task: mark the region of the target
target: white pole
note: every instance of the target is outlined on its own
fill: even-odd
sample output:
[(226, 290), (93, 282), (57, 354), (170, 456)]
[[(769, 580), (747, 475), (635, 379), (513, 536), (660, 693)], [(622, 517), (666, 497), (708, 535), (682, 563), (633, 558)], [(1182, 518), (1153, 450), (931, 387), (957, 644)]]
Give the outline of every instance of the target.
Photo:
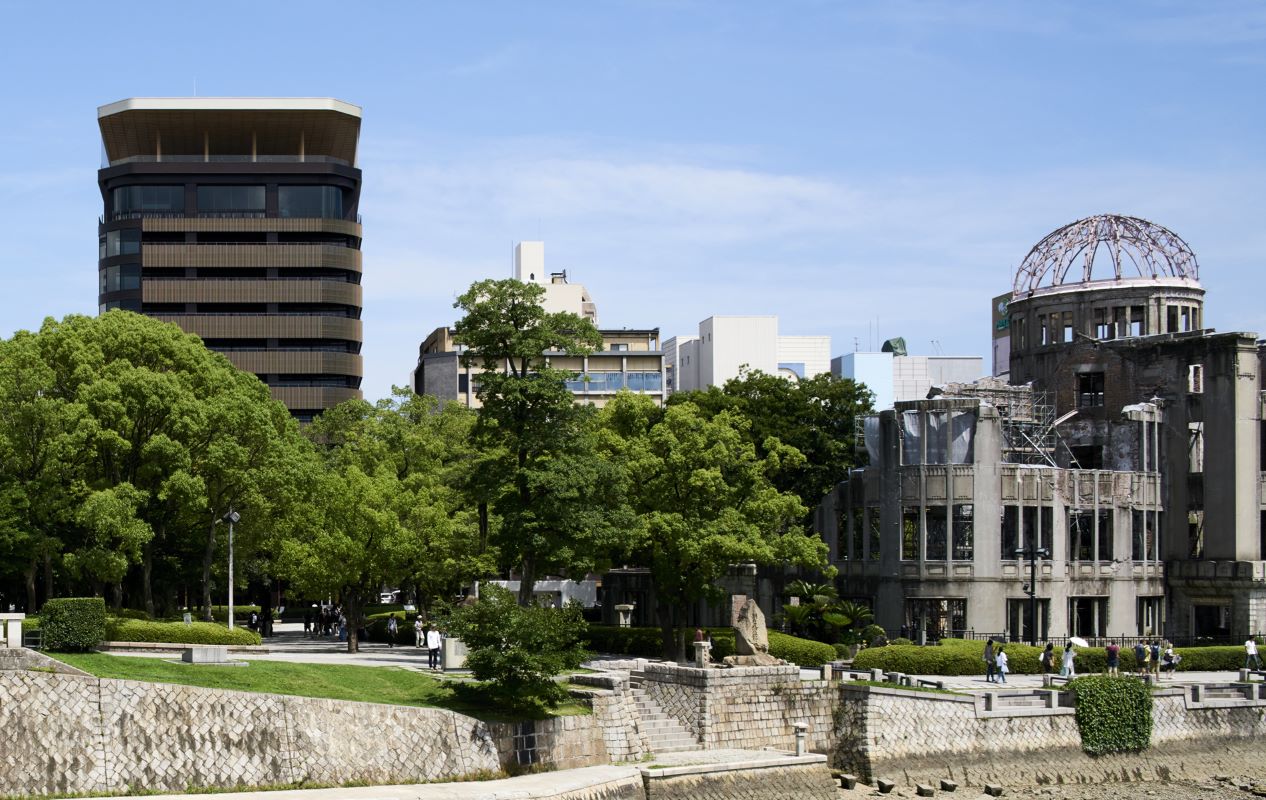
[(234, 528), (233, 511), (231, 506), (228, 517), (229, 521), (229, 552), (228, 575), (228, 627), (230, 630), (234, 629), (235, 618), (234, 615), (234, 546), (233, 542)]

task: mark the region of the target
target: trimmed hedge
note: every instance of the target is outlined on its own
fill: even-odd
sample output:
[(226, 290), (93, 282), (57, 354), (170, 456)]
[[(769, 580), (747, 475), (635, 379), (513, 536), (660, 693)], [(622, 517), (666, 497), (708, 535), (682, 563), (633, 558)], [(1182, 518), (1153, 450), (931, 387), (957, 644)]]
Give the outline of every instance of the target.
[(1149, 748), (1153, 724), (1153, 700), (1150, 690), (1143, 681), (1125, 676), (1088, 675), (1069, 682), (1068, 687), (1076, 697), (1076, 718), (1084, 751), (1092, 755), (1120, 752), (1140, 752)]
[[(985, 675), (983, 656), (985, 642), (977, 640), (943, 639), (939, 644), (926, 646), (891, 644), (885, 647), (867, 649), (858, 653), (852, 665), (859, 670), (876, 668), (913, 674), (934, 675)], [(1182, 657), (1177, 666), (1177, 671), (1236, 671), (1243, 665), (1244, 653), (1242, 646), (1209, 646), (1205, 647), (1175, 648), (1175, 653)], [(1040, 674), (1040, 654), (1044, 648), (1003, 641), (1002, 646), (1008, 655), (1010, 672), (1014, 674)], [(1102, 673), (1106, 671), (1106, 651), (1103, 647), (1078, 648), (1074, 666), (1077, 673)], [(1118, 666), (1122, 673), (1138, 671), (1132, 647), (1122, 647)], [(1053, 672), (1058, 672), (1064, 649), (1056, 647), (1054, 651)]]
[(231, 630), (217, 623), (195, 622), (187, 625), (182, 622), (158, 622), (113, 618), (105, 628), (109, 641), (188, 644), (240, 645), (258, 645), (262, 642), (259, 634), (241, 626)]
[(104, 600), (98, 597), (90, 598), (52, 598), (45, 603), (40, 614), (44, 648), (54, 651), (88, 651), (95, 647), (106, 635), (106, 613)]
[[(586, 635), (586, 645), (588, 649), (601, 653), (626, 655), (650, 658), (659, 658), (663, 649), (660, 628), (640, 627), (623, 628), (610, 626), (590, 625)], [(773, 631), (768, 631), (770, 655), (803, 666), (818, 666), (836, 660), (837, 656), (834, 646)], [(716, 661), (735, 654), (735, 638), (733, 628), (709, 628), (713, 643), (712, 656)]]

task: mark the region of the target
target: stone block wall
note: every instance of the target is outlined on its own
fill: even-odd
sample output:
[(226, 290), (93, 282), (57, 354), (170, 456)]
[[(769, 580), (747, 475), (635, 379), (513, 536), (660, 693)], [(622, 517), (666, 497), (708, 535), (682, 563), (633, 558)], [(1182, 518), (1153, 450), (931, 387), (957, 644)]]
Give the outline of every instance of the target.
[(1146, 753), (1090, 757), (1083, 752), (1074, 714), (1068, 708), (1032, 709), (1020, 716), (991, 713), (981, 701), (971, 697), (914, 693), (875, 687), (850, 687), (845, 683), (835, 721), (833, 766), (865, 778), (886, 777), (911, 783), (950, 778), (969, 786), (990, 782), (1008, 785), (1166, 779), (1184, 777), (1203, 779), (1220, 772), (1234, 772), (1234, 763), (1259, 750), (1254, 737), (1266, 734), (1266, 701), (1246, 702), (1234, 707), (1207, 707), (1193, 702), (1188, 689), (1171, 689), (1155, 696), (1152, 746)]
[(648, 664), (645, 669), (647, 691), (669, 715), (681, 722), (705, 747), (757, 749), (769, 747), (793, 751), (795, 744), (795, 723), (808, 724), (808, 748), (818, 752), (829, 752), (836, 737), (833, 721), (840, 684), (823, 681), (802, 681), (797, 666), (743, 667), (704, 670), (668, 664)]
[(823, 757), (797, 759), (790, 758), (775, 762), (671, 768), (663, 770), (642, 769), (646, 800), (732, 800), (737, 797), (755, 800), (834, 800), (837, 796), (836, 787)]
[(513, 773), (521, 770), (547, 768), (552, 770), (569, 769), (609, 763), (610, 759), (603, 736), (603, 729), (596, 714), (591, 716), (568, 716), (513, 723), (489, 723), (488, 727), (498, 752), (498, 759), (504, 768)]
[(441, 709), (396, 706), (28, 672), (0, 671), (0, 794), (94, 794), (136, 789), (177, 791), (190, 787), (254, 786), (305, 781), (334, 784), (358, 781), (377, 783), (439, 780), (518, 766), (520, 751), (528, 752), (529, 763), (565, 768), (608, 763), (600, 720), (594, 717), (566, 717), (530, 723), (531, 731), (485, 722)]
[(627, 672), (620, 671), (602, 674), (574, 675), (571, 679), (573, 683), (595, 687), (589, 694), (594, 718), (600, 730), (610, 761), (614, 763), (639, 761), (650, 752), (649, 742), (642, 729), (641, 718), (631, 691), (630, 680)]

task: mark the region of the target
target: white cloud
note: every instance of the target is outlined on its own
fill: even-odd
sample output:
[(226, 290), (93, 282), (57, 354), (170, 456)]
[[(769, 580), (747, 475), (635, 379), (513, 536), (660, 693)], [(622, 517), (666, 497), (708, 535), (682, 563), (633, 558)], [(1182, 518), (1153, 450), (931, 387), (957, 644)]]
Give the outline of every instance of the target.
[(854, 336), (866, 339), (871, 321), (880, 318), (881, 336), (906, 335), (916, 352), (928, 352), (933, 338), (950, 351), (987, 355), (988, 298), (1008, 289), (1012, 273), (1031, 245), (1059, 224), (1109, 210), (1152, 218), (1188, 238), (1200, 258), (1211, 295), (1210, 321), (1230, 319), (1220, 327), (1242, 327), (1260, 315), (1232, 286), (1250, 276), (1266, 241), (1256, 224), (1266, 207), (1259, 190), (1266, 171), (1259, 167), (1206, 171), (1123, 165), (1033, 171), (1027, 174), (961, 173), (857, 179), (825, 175), (800, 175), (712, 163), (711, 152), (694, 159), (581, 150), (570, 143), (566, 148), (472, 148), (437, 165), (428, 160), (365, 164), (367, 395), (377, 397), (414, 366), (417, 344), (433, 327), (453, 322), (452, 297), (477, 278), (508, 275), (512, 241), (540, 237), (547, 241), (547, 263), (590, 287), (606, 326), (661, 326), (663, 336), (693, 332), (700, 318), (722, 313), (778, 313), (788, 334), (831, 333), (835, 353), (852, 350)]

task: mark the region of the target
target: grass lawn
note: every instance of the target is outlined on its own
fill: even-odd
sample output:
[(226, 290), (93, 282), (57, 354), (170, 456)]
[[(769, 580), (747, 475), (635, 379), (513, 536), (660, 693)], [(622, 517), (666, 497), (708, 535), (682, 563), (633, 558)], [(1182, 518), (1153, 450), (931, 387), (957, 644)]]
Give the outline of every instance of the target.
[[(477, 692), (455, 692), (452, 683), (414, 671), (385, 667), (309, 664), (255, 660), (245, 667), (223, 667), (177, 663), (155, 658), (116, 656), (99, 653), (61, 653), (54, 657), (98, 677), (198, 686), (221, 689), (412, 706), (443, 708), (489, 721), (511, 721), (524, 718), (512, 716), (491, 701), (480, 701)], [(572, 700), (549, 712), (547, 716), (565, 716), (591, 713), (586, 704)]]

